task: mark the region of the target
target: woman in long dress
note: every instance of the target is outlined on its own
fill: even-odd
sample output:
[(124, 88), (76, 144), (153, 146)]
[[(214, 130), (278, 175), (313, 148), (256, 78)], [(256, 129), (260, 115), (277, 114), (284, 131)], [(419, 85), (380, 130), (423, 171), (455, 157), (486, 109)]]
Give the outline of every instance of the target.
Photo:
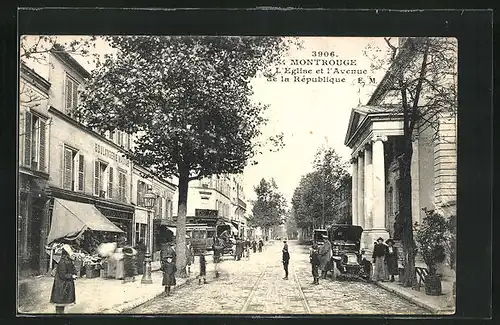
[(381, 237), (377, 239), (377, 243), (375, 244), (372, 256), (374, 265), (374, 270), (373, 281), (386, 281), (385, 268), (385, 258), (387, 250), (387, 246), (384, 244), (384, 240)]
[(389, 238), (386, 242), (388, 246), (387, 245), (387, 250), (385, 258), (385, 260), (387, 267), (387, 275), (390, 276), (390, 281), (393, 282), (395, 281), (394, 275), (398, 275), (398, 253), (397, 249), (394, 245), (394, 240)]
[(62, 248), (62, 253), (61, 258), (57, 266), (56, 272), (54, 277), (54, 281), (51, 293), (50, 302), (55, 304), (56, 312), (58, 314), (64, 314), (65, 307), (74, 304), (76, 300), (75, 293), (75, 286), (74, 281), (77, 277), (76, 274), (76, 270), (72, 260), (73, 251), (70, 246), (66, 244)]

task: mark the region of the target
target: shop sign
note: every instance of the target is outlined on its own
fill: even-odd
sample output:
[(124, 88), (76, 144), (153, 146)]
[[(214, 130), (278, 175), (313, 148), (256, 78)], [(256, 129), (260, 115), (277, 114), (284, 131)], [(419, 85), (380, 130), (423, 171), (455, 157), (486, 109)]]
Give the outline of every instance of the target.
[(111, 159), (115, 161), (120, 164), (124, 165), (128, 167), (130, 163), (128, 159), (122, 156), (122, 155), (115, 151), (110, 150), (107, 148), (97, 143), (95, 143), (95, 152), (103, 156)]

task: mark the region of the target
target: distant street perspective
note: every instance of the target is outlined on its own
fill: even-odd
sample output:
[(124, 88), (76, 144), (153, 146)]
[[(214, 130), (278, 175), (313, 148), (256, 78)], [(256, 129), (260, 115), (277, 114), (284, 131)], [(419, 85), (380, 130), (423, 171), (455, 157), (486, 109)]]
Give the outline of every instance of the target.
[(265, 36), (23, 35), (20, 41), (19, 134), (19, 179), (17, 229), (17, 314), (364, 314), (389, 315), (454, 314), (456, 297), (457, 81), (457, 39), (438, 37), (295, 37)]
[(290, 259), (289, 276), (288, 280), (282, 279), (285, 275), (281, 259), (282, 242), (276, 241), (265, 246), (262, 253), (251, 253), (249, 260), (244, 259), (237, 261), (229, 257), (220, 264), (220, 278), (215, 278), (213, 264), (209, 263), (207, 270), (207, 284), (199, 284), (194, 280), (178, 289), (173, 296), (160, 296), (136, 308), (124, 312), (133, 314), (289, 314), (428, 314), (428, 311), (366, 281), (355, 279), (345, 279), (334, 281), (329, 277), (319, 281), (319, 285), (314, 285), (311, 275), (311, 267), (308, 247), (293, 241), (289, 242)]

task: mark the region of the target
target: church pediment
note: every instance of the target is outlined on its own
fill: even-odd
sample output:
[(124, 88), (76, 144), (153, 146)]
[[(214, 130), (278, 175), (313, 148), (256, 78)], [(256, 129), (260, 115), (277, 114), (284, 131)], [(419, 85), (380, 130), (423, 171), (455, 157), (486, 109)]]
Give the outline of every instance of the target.
[(394, 108), (390, 107), (382, 106), (362, 106), (351, 109), (351, 113), (348, 128), (344, 144), (348, 147), (355, 135), (361, 133), (360, 129), (369, 126), (364, 122), (372, 116), (384, 116), (389, 113), (394, 112)]

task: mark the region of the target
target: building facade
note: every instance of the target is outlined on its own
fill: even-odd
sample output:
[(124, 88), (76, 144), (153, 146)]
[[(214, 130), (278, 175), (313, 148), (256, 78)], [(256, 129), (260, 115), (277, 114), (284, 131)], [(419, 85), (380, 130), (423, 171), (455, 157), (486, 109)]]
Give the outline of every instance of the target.
[[(49, 257), (46, 251), (47, 237), (50, 232), (55, 200), (70, 201), (73, 207), (89, 204), (95, 206), (102, 216), (120, 228), (129, 243), (135, 244), (138, 238), (145, 238), (147, 231), (147, 212), (143, 206), (143, 197), (148, 187), (139, 184), (149, 184), (157, 197), (156, 206), (151, 216), (156, 219), (172, 218), (173, 201), (176, 185), (171, 182), (155, 178), (126, 158), (125, 153), (133, 147), (135, 139), (122, 131), (99, 133), (81, 123), (75, 113), (79, 98), (79, 92), (85, 88), (85, 79), (91, 76), (71, 55), (60, 51), (52, 51), (47, 54), (48, 63), (41, 75), (22, 63), (21, 67), (20, 90), (19, 180), (20, 184), (18, 224), (18, 237), (19, 265), (29, 273), (45, 273), (49, 265)], [(72, 211), (76, 216), (79, 211)], [(155, 233), (151, 229), (150, 236)], [(153, 248), (154, 240), (150, 242)]]
[(47, 235), (48, 221), (47, 201), (49, 193), (48, 189), (49, 171), (49, 135), (50, 119), (48, 110), (50, 83), (24, 64), (20, 65), (20, 79), (19, 136), (18, 140), (19, 148), (19, 186), (17, 231), (18, 263), (21, 273), (28, 275), (44, 272), (44, 266), (48, 260), (44, 252), (44, 239)]
[[(232, 223), (238, 230), (239, 235), (244, 236), (246, 231), (247, 226), (246, 199), (243, 190), (242, 179), (241, 175), (231, 175), (214, 176), (206, 177), (198, 180), (194, 180), (189, 183), (187, 210), (187, 223), (200, 223), (214, 225), (220, 220)], [(177, 194), (175, 197), (174, 207), (178, 207)], [(174, 209), (174, 218), (177, 218), (177, 209)]]
[[(352, 110), (346, 135), (345, 144), (352, 149), (352, 223), (364, 227), (362, 246), (367, 249), (371, 248), (377, 237), (389, 238), (395, 235), (395, 220), (400, 211), (400, 158), (403, 152), (403, 118), (400, 107), (386, 98), (390, 78), (386, 75), (375, 91), (366, 106), (357, 107)], [(428, 119), (423, 119), (416, 124), (412, 136), (411, 187), (412, 217), (413, 223), (422, 221), (425, 216), (423, 208), (440, 210), (445, 217), (455, 215), (456, 211), (457, 125), (456, 115), (441, 113), (433, 117), (431, 126)]]

